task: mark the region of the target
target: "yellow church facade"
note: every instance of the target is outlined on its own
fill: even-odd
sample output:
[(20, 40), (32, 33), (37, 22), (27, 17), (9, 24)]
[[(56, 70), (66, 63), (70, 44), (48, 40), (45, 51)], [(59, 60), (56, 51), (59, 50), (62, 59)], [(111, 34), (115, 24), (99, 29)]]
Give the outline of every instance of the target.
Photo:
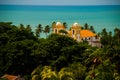
[(94, 46), (100, 47), (101, 46), (100, 41), (100, 37), (96, 38), (96, 34), (89, 30), (83, 30), (81, 29), (81, 25), (75, 22), (70, 28), (71, 29), (67, 30), (66, 29), (63, 24), (62, 24), (59, 22), (58, 22), (53, 25), (55, 26), (52, 26), (53, 33), (60, 34), (61, 34), (60, 31), (61, 30), (63, 30), (67, 32), (67, 34), (66, 35), (70, 37), (71, 37), (79, 42), (88, 41), (88, 44)]

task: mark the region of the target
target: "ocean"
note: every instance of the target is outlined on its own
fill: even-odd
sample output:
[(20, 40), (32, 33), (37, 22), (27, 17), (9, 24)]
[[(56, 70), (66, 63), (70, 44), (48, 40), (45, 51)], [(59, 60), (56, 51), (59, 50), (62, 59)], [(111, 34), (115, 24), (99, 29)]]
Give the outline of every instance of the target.
[(66, 22), (68, 26), (67, 25), (68, 29), (76, 22), (80, 24), (81, 26), (85, 26), (83, 25), (88, 22), (89, 26), (93, 26), (96, 32), (101, 32), (103, 28), (106, 28), (108, 32), (109, 31), (114, 31), (114, 28), (120, 28), (120, 5), (102, 5), (84, 6), (43, 6), (25, 5), (0, 5), (0, 22), (13, 22), (13, 24), (19, 26), (20, 24), (24, 24), (25, 26), (29, 24), (30, 26), (31, 24), (32, 29), (35, 30), (37, 25), (41, 23), (44, 28), (46, 25), (50, 25), (51, 27), (52, 22), (62, 22), (60, 23)]

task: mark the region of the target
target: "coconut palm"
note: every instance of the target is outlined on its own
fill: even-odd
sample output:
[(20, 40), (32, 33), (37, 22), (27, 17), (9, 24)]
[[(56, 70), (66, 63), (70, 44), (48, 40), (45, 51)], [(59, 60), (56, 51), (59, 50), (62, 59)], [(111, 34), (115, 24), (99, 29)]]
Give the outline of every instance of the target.
[(42, 32), (42, 27), (41, 26), (43, 25), (39, 24), (38, 25), (36, 31), (36, 36), (39, 37), (40, 37), (40, 33)]
[(22, 30), (24, 30), (25, 29), (23, 24), (20, 24), (20, 25), (19, 29)]
[(90, 26), (90, 30), (94, 33), (95, 33), (94, 27), (92, 26)]
[(114, 30), (115, 34), (118, 34), (119, 30), (120, 29), (116, 28)]
[(100, 36), (100, 33), (97, 33), (98, 36)]
[(120, 29), (119, 28), (115, 28), (114, 31), (115, 35), (114, 35), (118, 40), (120, 37)]
[(63, 26), (66, 30), (67, 26), (67, 23), (65, 22), (64, 21)]
[(81, 26), (81, 30), (85, 29), (83, 28), (85, 27)]
[(50, 31), (50, 29), (49, 25), (46, 25), (44, 31), (44, 32), (46, 35), (47, 38), (47, 33), (51, 32)]
[(86, 22), (84, 26), (86, 28), (84, 29), (89, 29), (89, 26)]
[(30, 25), (27, 25), (26, 30), (29, 32), (31, 32), (31, 28)]
[(107, 34), (106, 28), (104, 28), (101, 33), (102, 36), (107, 36), (108, 32)]
[(110, 30), (109, 35), (112, 36), (112, 32)]
[(51, 29), (52, 27), (52, 30), (53, 32), (53, 28), (56, 26), (56, 22), (53, 22), (52, 25)]

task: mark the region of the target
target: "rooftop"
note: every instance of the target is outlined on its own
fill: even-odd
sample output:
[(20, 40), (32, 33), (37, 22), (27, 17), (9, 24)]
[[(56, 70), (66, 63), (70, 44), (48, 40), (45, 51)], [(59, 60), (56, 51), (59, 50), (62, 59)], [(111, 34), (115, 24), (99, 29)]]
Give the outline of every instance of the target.
[(19, 77), (21, 76), (10, 75), (6, 74), (3, 76), (1, 77), (3, 78), (7, 78), (9, 80), (25, 80)]
[(92, 37), (97, 35), (96, 34), (88, 30), (81, 30), (80, 33), (82, 38), (88, 37)]

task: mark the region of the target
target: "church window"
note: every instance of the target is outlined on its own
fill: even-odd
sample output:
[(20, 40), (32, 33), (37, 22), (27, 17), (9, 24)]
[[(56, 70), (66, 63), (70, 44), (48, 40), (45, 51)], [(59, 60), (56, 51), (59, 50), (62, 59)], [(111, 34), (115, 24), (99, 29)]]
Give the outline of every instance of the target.
[(73, 34), (75, 34), (75, 32), (76, 31), (72, 30)]
[(55, 33), (57, 33), (57, 29), (55, 29)]

